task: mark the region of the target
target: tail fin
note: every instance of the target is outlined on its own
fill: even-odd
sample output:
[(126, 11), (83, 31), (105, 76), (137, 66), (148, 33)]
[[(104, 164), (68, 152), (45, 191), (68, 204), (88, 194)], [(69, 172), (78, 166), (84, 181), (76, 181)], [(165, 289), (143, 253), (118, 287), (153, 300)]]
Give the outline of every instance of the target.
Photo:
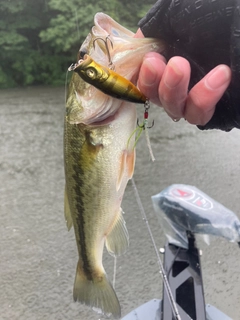
[(119, 319), (121, 316), (121, 310), (119, 302), (115, 292), (112, 286), (108, 281), (105, 273), (103, 273), (99, 276), (92, 279), (94, 280), (88, 280), (86, 276), (82, 270), (79, 263), (78, 263), (75, 280), (73, 294), (74, 301), (78, 301), (89, 306), (107, 316), (112, 316), (116, 319)]

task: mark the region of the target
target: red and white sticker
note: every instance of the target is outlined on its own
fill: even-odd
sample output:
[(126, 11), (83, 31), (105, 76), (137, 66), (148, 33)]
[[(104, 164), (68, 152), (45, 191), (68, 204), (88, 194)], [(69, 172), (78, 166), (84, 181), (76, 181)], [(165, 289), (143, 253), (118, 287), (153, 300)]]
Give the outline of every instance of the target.
[(203, 195), (205, 194), (202, 194), (198, 193), (198, 192), (186, 187), (173, 187), (170, 191), (171, 194), (175, 197), (179, 198), (185, 202), (186, 202), (200, 209), (207, 210), (211, 209), (213, 206), (212, 202)]

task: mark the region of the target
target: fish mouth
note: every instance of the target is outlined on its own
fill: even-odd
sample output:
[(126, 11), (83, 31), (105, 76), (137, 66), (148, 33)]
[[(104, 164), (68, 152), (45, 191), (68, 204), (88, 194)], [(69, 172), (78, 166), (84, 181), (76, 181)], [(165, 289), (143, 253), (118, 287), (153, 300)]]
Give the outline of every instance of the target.
[(78, 60), (78, 62), (74, 63), (73, 63), (69, 66), (68, 71), (74, 71), (77, 67), (81, 66), (80, 65), (83, 61), (83, 59), (82, 59)]

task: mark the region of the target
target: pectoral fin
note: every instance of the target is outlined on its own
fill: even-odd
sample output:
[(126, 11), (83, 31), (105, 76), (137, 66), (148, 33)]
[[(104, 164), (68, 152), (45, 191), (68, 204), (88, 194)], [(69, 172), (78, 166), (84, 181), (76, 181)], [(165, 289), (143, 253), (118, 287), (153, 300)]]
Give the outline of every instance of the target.
[(128, 153), (127, 160), (128, 176), (129, 179), (131, 179), (133, 175), (134, 171), (135, 163), (135, 149), (130, 153)]
[(135, 161), (135, 149), (130, 152), (126, 150), (124, 150), (121, 157), (119, 174), (117, 184), (117, 192), (120, 188), (123, 180), (126, 174), (128, 179), (131, 179), (133, 175), (134, 171)]
[(127, 249), (129, 245), (129, 237), (125, 222), (122, 214), (122, 210), (120, 207), (120, 211), (115, 220), (112, 228), (109, 234), (107, 235), (105, 244), (108, 251), (111, 255), (118, 256), (124, 253)]
[(71, 228), (73, 223), (72, 222), (71, 212), (70, 210), (68, 198), (66, 190), (66, 186), (65, 188), (64, 203), (64, 211), (65, 219), (68, 230), (68, 232)]

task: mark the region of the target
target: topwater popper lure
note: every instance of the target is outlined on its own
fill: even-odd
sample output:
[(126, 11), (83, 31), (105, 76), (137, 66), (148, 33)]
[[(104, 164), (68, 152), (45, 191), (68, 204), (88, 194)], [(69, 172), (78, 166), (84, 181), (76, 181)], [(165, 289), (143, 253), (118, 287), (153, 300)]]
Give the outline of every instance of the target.
[(71, 65), (67, 70), (76, 72), (83, 80), (92, 85), (106, 94), (115, 98), (135, 103), (143, 104), (148, 100), (133, 83), (114, 71), (114, 65), (112, 62), (109, 50), (108, 44), (108, 40), (112, 43), (108, 35), (105, 41), (103, 38), (96, 38), (93, 43), (94, 46), (96, 40), (102, 40), (105, 45), (109, 61), (109, 68), (98, 63), (91, 58), (88, 54), (83, 52), (83, 56), (81, 60), (80, 58), (77, 63)]

